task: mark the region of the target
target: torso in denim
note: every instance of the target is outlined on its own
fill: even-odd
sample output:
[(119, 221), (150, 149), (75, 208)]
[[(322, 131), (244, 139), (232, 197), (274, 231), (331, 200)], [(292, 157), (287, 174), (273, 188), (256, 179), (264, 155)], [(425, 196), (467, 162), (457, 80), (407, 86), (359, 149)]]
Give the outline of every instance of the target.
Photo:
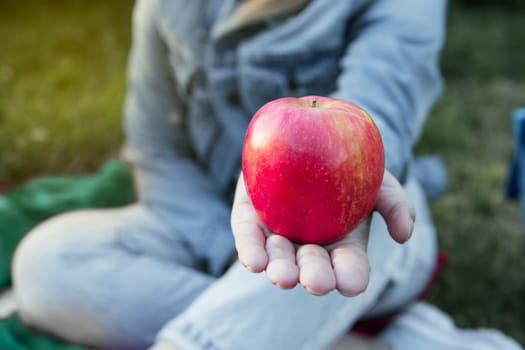
[(159, 0), (153, 3), (156, 27), (167, 49), (170, 71), (181, 106), (182, 123), (190, 141), (195, 158), (222, 191), (230, 189), (240, 170), (241, 150), (244, 132), (251, 117), (265, 102), (285, 96), (325, 95), (349, 100), (364, 107), (374, 118), (381, 132), (385, 146), (387, 168), (395, 175), (402, 178), (411, 159), (412, 146), (416, 142), (428, 111), (441, 90), (438, 59), (443, 37), (445, 0), (348, 0), (335, 2), (331, 0), (312, 0), (296, 14), (257, 22), (218, 36), (214, 35), (214, 25), (235, 9), (236, 1), (202, 0), (189, 1)]
[[(212, 35), (214, 24), (221, 15), (227, 15), (233, 7), (233, 1), (187, 1), (184, 6), (178, 6), (178, 2), (164, 1), (160, 13), (165, 14), (161, 21), (169, 52), (171, 66), (178, 93), (187, 104), (185, 108), (185, 122), (197, 159), (210, 173), (221, 188), (228, 188), (240, 170), (240, 152), (245, 130), (252, 115), (266, 102), (283, 96), (328, 95), (335, 90), (339, 67), (338, 63), (345, 50), (348, 39), (351, 16), (359, 6), (356, 1), (339, 2), (337, 6), (326, 6), (326, 1), (313, 1), (296, 16), (285, 18), (276, 18), (244, 27), (218, 37)], [(174, 16), (175, 8), (179, 13)]]

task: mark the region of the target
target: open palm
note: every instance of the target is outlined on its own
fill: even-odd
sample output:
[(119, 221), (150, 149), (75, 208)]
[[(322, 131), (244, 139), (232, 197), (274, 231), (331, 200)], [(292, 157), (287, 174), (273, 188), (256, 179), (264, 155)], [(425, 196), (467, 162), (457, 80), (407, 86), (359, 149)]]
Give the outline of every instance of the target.
[[(328, 245), (306, 244), (302, 245), (296, 244), (285, 238), (269, 231), (261, 221), (255, 211), (247, 194), (242, 174), (238, 181), (231, 216), (232, 228), (240, 262), (252, 272), (261, 272), (265, 270), (270, 281), (280, 288), (293, 288), (300, 282), (311, 294), (322, 295), (337, 289), (343, 295), (353, 296), (363, 292), (368, 285), (370, 268), (366, 252), (367, 248), (370, 224), (370, 218), (365, 219), (359, 226), (340, 240)], [(385, 172), (375, 208), (384, 218), (393, 239), (401, 244), (409, 239), (413, 226), (415, 214), (402, 187), (392, 174)]]

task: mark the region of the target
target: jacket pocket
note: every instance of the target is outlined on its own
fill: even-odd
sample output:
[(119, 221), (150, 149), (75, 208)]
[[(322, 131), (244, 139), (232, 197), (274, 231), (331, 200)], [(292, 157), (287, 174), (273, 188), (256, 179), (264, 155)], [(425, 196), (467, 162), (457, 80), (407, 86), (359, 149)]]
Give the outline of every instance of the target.
[(198, 160), (200, 161), (202, 165), (206, 165), (209, 159), (209, 155), (212, 148), (218, 137), (220, 131), (219, 126), (215, 118), (213, 118), (213, 111), (205, 92), (200, 89), (195, 89), (190, 99), (187, 112), (187, 128), (189, 137)]
[(337, 77), (340, 70), (339, 65), (339, 56), (334, 52), (319, 52), (301, 56), (289, 56), (284, 58), (247, 61), (240, 65), (239, 84), (241, 101), (249, 112), (254, 113), (263, 105), (272, 100), (283, 97), (297, 97), (309, 95), (328, 95), (335, 90)]

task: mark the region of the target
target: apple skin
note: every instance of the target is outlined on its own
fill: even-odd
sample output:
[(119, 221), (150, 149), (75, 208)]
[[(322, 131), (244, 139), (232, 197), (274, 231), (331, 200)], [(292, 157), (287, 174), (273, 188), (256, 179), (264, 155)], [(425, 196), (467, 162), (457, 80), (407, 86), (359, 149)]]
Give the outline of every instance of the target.
[(354, 103), (323, 96), (306, 96), (301, 98), (285, 97), (268, 102), (255, 113), (246, 131), (242, 153), (242, 172), (248, 195), (257, 214), (268, 229), (297, 243), (327, 244), (340, 239), (352, 230), (373, 211), (384, 174), (384, 151), (380, 133), (368, 113)]

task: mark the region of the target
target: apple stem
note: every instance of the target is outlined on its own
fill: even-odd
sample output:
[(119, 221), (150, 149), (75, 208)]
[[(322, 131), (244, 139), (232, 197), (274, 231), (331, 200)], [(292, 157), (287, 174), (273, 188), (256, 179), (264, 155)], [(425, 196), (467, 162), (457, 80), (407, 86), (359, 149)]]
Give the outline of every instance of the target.
[(313, 100), (311, 104), (312, 109), (313, 108), (316, 108), (317, 106), (317, 100)]

